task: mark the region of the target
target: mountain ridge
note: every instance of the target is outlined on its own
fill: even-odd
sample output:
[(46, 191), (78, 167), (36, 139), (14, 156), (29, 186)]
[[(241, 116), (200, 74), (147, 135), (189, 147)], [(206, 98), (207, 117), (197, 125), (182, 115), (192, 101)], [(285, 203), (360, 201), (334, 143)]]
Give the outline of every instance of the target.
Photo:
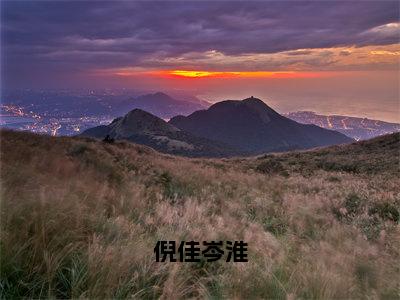
[(187, 115), (197, 110), (206, 108), (208, 103), (204, 101), (193, 99), (191, 98), (186, 101), (184, 100), (184, 96), (180, 96), (179, 99), (171, 96), (166, 93), (162, 92), (157, 92), (143, 95), (126, 100), (124, 106), (119, 110), (120, 114), (125, 114), (126, 112), (136, 108), (141, 109), (150, 113), (160, 118), (165, 119), (169, 119), (177, 114)]
[(165, 121), (160, 118), (140, 109), (133, 109), (124, 116), (115, 119), (108, 125), (102, 125), (88, 129), (79, 135), (82, 136), (93, 137), (102, 139), (107, 136), (116, 140), (125, 140), (149, 146), (161, 152), (186, 156), (193, 157), (225, 157), (242, 154), (241, 153), (222, 143), (195, 136), (180, 129)]
[(350, 142), (353, 140), (340, 133), (318, 127), (314, 125), (306, 125), (298, 123), (283, 116), (278, 113), (258, 98), (251, 97), (243, 100), (228, 100), (216, 103), (205, 110), (197, 111), (188, 116), (175, 116), (168, 122), (181, 129), (198, 136), (226, 143), (237, 149), (255, 154), (266, 152), (310, 148)]

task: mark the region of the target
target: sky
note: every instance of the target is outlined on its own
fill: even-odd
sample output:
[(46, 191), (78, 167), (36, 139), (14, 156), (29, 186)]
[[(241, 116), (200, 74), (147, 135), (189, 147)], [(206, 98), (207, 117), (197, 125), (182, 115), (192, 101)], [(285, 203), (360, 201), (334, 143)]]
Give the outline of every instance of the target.
[(158, 91), (184, 90), (211, 102), (229, 99), (241, 99), (251, 95), (260, 98), (280, 112), (311, 110), (321, 113), (339, 113), (399, 122), (399, 74), (400, 40), (399, 1), (212, 1), (192, 1), (108, 1), (2, 1), (1, 12), (2, 88), (127, 88)]

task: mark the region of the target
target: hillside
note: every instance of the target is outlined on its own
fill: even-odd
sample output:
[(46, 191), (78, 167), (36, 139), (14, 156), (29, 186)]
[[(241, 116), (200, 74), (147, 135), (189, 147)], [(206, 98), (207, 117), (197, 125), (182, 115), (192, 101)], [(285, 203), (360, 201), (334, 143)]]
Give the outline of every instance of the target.
[[(398, 286), (400, 250), (399, 211), (399, 158), (400, 134), (389, 135), (365, 142), (306, 151), (264, 155), (251, 158), (221, 159), (191, 159), (162, 154), (147, 147), (120, 141), (110, 144), (89, 138), (53, 137), (1, 130), (1, 298), (151, 298), (178, 299), (182, 298), (247, 299), (251, 298), (288, 299), (363, 299), (367, 298), (396, 299), (399, 294)], [(155, 261), (153, 249), (159, 240), (172, 241), (238, 241), (243, 240), (249, 244), (249, 262), (160, 263)]]
[(298, 149), (305, 149), (322, 146), (327, 146), (337, 144), (348, 143), (354, 140), (340, 133), (318, 127), (314, 125), (304, 125), (284, 117), (275, 111), (259, 99), (252, 97), (241, 101), (231, 100), (223, 101), (215, 104), (206, 110), (197, 111), (188, 116), (178, 116), (171, 119), (169, 123), (185, 131), (197, 136), (221, 142), (229, 145), (238, 150), (256, 154), (271, 152), (284, 151)]
[(240, 152), (234, 150), (230, 147), (222, 143), (195, 136), (180, 129), (149, 113), (139, 109), (134, 109), (122, 117), (115, 119), (108, 125), (103, 125), (88, 129), (79, 136), (93, 137), (102, 139), (107, 135), (116, 140), (125, 140), (136, 143), (149, 146), (161, 152), (192, 157), (226, 157), (240, 154)]

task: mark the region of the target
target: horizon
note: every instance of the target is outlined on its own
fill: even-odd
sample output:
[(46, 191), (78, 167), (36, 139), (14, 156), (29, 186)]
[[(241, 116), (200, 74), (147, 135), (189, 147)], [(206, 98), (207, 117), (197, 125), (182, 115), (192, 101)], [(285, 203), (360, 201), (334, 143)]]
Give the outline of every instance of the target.
[(200, 2), (121, 2), (111, 3), (27, 1), (2, 1), (2, 87), (8, 89), (120, 89), (173, 91), (179, 90), (213, 103), (229, 99), (244, 99), (248, 95), (255, 95), (281, 113), (309, 110), (322, 114), (348, 115), (399, 123), (399, 67), (400, 43), (399, 3), (395, 1), (375, 2), (344, 2), (338, 1), (316, 2), (222, 2), (218, 3)]
[[(191, 101), (180, 100), (186, 96), (191, 97), (193, 96), (200, 101), (206, 102), (208, 106), (212, 106), (214, 104), (225, 101), (241, 101), (253, 97), (260, 100), (280, 114), (286, 116), (286, 114), (308, 112), (319, 116), (342, 117), (356, 118), (384, 122), (395, 124), (400, 124), (400, 118), (396, 118), (392, 120), (385, 119), (384, 117), (380, 118), (375, 117), (367, 112), (363, 111), (358, 111), (352, 112), (348, 110), (342, 110), (342, 113), (334, 110), (314, 109), (310, 106), (310, 108), (301, 108), (301, 107), (290, 109), (279, 109), (279, 102), (269, 101), (271, 99), (264, 99), (258, 96), (251, 95), (245, 96), (242, 98), (217, 99), (211, 100), (208, 98), (204, 98), (200, 96), (191, 95), (186, 91), (170, 91), (168, 90), (164, 91), (150, 90), (137, 92), (137, 90), (124, 88), (115, 88), (117, 89), (107, 88), (98, 89), (78, 88), (71, 89), (63, 88), (31, 89), (12, 89), (7, 91), (10, 92), (20, 91), (49, 92), (86, 92), (90, 95), (106, 91), (109, 92), (122, 92), (127, 93), (131, 92), (137, 94), (137, 97), (132, 97), (126, 94), (126, 97), (134, 99), (138, 97), (158, 94), (159, 93), (165, 94), (173, 99), (184, 102), (189, 102)], [(174, 93), (183, 93), (183, 96), (177, 98)], [(4, 94), (4, 90), (0, 90), (0, 94)], [(278, 108), (277, 108), (272, 104), (278, 104)], [(136, 107), (131, 110), (137, 109)]]

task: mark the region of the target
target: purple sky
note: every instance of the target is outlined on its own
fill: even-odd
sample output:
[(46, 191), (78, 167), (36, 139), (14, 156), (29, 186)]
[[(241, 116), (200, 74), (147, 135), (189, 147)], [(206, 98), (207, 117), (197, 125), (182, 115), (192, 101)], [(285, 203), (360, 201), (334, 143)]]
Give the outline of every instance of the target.
[[(235, 97), (240, 98), (250, 93), (267, 100), (283, 111), (308, 108), (320, 111), (343, 112), (398, 121), (398, 79), (400, 49), (399, 42), (399, 1), (279, 1), (258, 1), (250, 2), (228, 1), (212, 2), (200, 1), (164, 2), (136, 1), (107, 2), (63, 1), (2, 1), (2, 73), (3, 87), (21, 88), (116, 87), (158, 89), (187, 89), (212, 101)], [(181, 70), (214, 72), (204, 78), (180, 78), (167, 74), (174, 70)], [(268, 72), (291, 72), (291, 76), (273, 75), (262, 75)]]

